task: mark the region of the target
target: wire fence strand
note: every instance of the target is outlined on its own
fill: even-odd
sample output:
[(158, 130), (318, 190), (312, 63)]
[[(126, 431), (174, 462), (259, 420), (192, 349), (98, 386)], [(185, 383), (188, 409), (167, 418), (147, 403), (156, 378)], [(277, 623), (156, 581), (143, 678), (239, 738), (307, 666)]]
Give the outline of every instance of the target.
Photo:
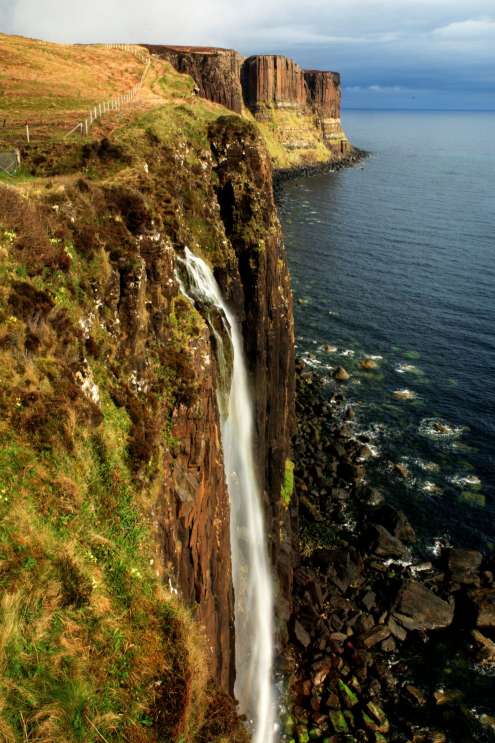
[[(67, 131), (63, 133), (63, 125), (52, 125), (41, 122), (37, 125), (27, 121), (20, 130), (25, 133), (18, 135), (30, 144), (37, 126), (46, 130), (54, 129), (57, 133), (61, 133), (64, 140), (75, 134), (88, 136), (93, 125), (106, 114), (115, 111), (119, 111), (133, 101), (143, 87), (151, 64), (151, 56), (148, 50), (142, 47), (126, 44), (99, 44), (93, 46), (100, 48), (120, 50), (132, 54), (143, 63), (144, 67), (139, 81), (128, 91), (98, 103), (88, 111), (86, 116), (80, 120)], [(3, 130), (0, 126), (0, 135), (14, 131), (7, 127), (4, 120)]]

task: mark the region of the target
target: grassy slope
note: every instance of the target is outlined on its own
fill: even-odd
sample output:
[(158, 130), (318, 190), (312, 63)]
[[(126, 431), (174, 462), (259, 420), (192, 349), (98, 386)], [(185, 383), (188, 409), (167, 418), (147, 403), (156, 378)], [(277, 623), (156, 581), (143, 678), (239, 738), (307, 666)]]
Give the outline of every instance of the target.
[(34, 41), (0, 34), (0, 120), (6, 120), (6, 126), (18, 126), (28, 120), (36, 130), (37, 125), (60, 125), (76, 121), (94, 105), (113, 96), (127, 92), (140, 78), (144, 66), (134, 55), (120, 51), (88, 46), (73, 46)]
[[(119, 259), (132, 262), (133, 233), (129, 221), (129, 200), (140, 208), (139, 180), (156, 147), (183, 148), (185, 182), (201, 167), (197, 155), (206, 142), (206, 124), (224, 111), (219, 107), (191, 97), (191, 82), (165, 64), (155, 67), (134, 110), (106, 119), (94, 134), (110, 134), (121, 148), (114, 155), (84, 153), (84, 141), (34, 146), (26, 154), (26, 170), (0, 187), (0, 588), (0, 739), (7, 741), (234, 741), (242, 738), (227, 702), (209, 685), (204, 637), (189, 613), (156, 577), (150, 507), (154, 488), (160, 480), (160, 458), (172, 446), (168, 417), (181, 372), (176, 360), (202, 320), (173, 302), (165, 352), (159, 345), (149, 352), (149, 373), (154, 392), (145, 402), (153, 407), (158, 443), (147, 465), (137, 460), (129, 394), (123, 376), (125, 369), (117, 355), (115, 332), (107, 306), (95, 311), (95, 294), (103, 297)], [(48, 45), (1, 37), (1, 53), (10, 59), (9, 78), (25, 57), (50, 82), (39, 91), (25, 75), (18, 86), (7, 85), (6, 107), (14, 117), (41, 107), (53, 121), (66, 120), (84, 101), (115, 91), (121, 83), (122, 53)], [(199, 190), (183, 197), (191, 244), (209, 245), (209, 226), (194, 201), (204, 198)], [(63, 96), (57, 84), (60, 60), (77, 68), (77, 86), (65, 77)], [(142, 208), (147, 213), (157, 208), (152, 201), (163, 180), (156, 179)], [(125, 87), (140, 65), (128, 54), (124, 71)], [(129, 395), (126, 404), (117, 403), (116, 390)], [(80, 376), (86, 356), (91, 360), (84, 377)], [(99, 402), (90, 399), (97, 384)], [(14, 102), (22, 89), (21, 106)]]

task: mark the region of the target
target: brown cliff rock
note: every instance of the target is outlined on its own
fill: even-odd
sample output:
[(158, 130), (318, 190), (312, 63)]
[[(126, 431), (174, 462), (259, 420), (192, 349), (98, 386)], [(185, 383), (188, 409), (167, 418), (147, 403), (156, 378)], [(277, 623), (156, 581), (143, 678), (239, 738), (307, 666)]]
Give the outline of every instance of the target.
[(245, 105), (255, 113), (262, 113), (265, 107), (284, 108), (290, 108), (305, 107), (307, 97), (303, 71), (299, 65), (291, 59), (278, 55), (256, 55), (245, 60), (242, 66), (242, 83)]
[(314, 110), (318, 125), (322, 132), (325, 143), (330, 150), (336, 155), (347, 155), (352, 149), (341, 127), (341, 96), (340, 73), (316, 70), (305, 70), (304, 75), (308, 97), (308, 103)]
[[(290, 455), (290, 443), (294, 422), (294, 335), (291, 286), (280, 227), (275, 207), (272, 186), (272, 168), (269, 155), (259, 134), (253, 125), (233, 117), (222, 117), (210, 126), (209, 133), (219, 184), (217, 193), (226, 233), (236, 253), (242, 291), (228, 283), (228, 276), (222, 273), (217, 277), (242, 320), (248, 365), (253, 376), (257, 440), (256, 451), (260, 477), (265, 499), (268, 537), (271, 542), (271, 553), (280, 583), (280, 595), (290, 600), (292, 580), (292, 561), (288, 512), (283, 505), (281, 495), (286, 460)], [(281, 600), (278, 607), (280, 618), (286, 621), (288, 609)]]
[(307, 88), (308, 100), (313, 107), (324, 117), (340, 119), (341, 94), (340, 81), (340, 74), (335, 72), (322, 71), (318, 70), (304, 70), (304, 78)]
[(234, 50), (218, 48), (185, 46), (144, 45), (150, 52), (168, 60), (177, 71), (191, 76), (198, 87), (200, 96), (224, 106), (237, 113), (242, 113), (242, 93), (240, 79), (242, 56)]

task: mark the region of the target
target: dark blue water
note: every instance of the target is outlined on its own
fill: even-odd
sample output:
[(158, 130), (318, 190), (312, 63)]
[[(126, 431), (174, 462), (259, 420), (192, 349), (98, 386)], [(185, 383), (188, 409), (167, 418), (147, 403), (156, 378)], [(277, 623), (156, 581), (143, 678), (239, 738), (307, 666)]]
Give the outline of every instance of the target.
[[(352, 375), (346, 393), (357, 404), (360, 429), (368, 431), (377, 454), (370, 468), (370, 480), (384, 489), (388, 498), (406, 510), (427, 544), (441, 535), (455, 544), (493, 549), (495, 544), (495, 499), (494, 480), (495, 450), (495, 113), (353, 112), (345, 115), (344, 125), (353, 143), (374, 153), (359, 166), (332, 174), (297, 179), (285, 185), (281, 201), (281, 213), (296, 299), (296, 325), (299, 352), (328, 378), (336, 365), (344, 365)], [(359, 366), (364, 357), (379, 356), (376, 370), (366, 371)], [(408, 468), (406, 479), (392, 467), (398, 463)], [(410, 400), (397, 397), (404, 388), (415, 396)]]

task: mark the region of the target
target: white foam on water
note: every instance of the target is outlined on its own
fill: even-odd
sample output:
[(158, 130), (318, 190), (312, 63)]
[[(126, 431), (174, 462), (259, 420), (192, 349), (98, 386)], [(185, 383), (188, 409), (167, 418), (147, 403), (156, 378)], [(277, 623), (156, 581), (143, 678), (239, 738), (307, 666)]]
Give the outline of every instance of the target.
[(180, 282), (182, 291), (193, 301), (213, 308), (223, 319), (233, 347), (233, 369), (227, 411), (222, 423), (222, 439), (226, 478), (230, 497), (231, 513), (230, 535), (231, 539), (233, 580), (235, 599), (236, 672), (235, 694), (238, 699), (241, 713), (246, 715), (252, 726), (252, 743), (273, 743), (277, 736), (276, 706), (273, 678), (274, 635), (273, 618), (273, 588), (265, 534), (261, 494), (257, 480), (254, 456), (254, 422), (253, 401), (250, 393), (242, 334), (237, 320), (225, 303), (212, 272), (206, 263), (186, 248), (185, 257), (177, 259), (187, 273), (188, 285)]
[(420, 434), (429, 438), (442, 440), (443, 439), (454, 439), (460, 437), (467, 430), (466, 427), (458, 426), (453, 426), (441, 419), (437, 418), (431, 418), (427, 419), (423, 419), (420, 424), (419, 429)]
[(476, 475), (472, 475), (462, 476), (459, 475), (449, 478), (449, 481), (454, 485), (461, 488), (466, 487), (481, 487), (481, 480)]

